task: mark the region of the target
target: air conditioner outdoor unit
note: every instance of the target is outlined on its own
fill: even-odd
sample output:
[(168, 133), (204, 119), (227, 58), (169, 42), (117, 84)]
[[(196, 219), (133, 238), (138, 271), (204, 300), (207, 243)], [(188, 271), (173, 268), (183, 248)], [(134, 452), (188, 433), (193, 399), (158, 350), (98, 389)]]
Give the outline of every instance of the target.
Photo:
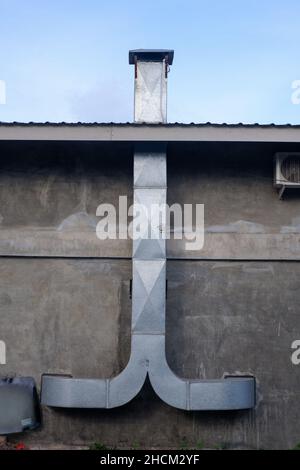
[(274, 180), (274, 186), (279, 189), (279, 198), (281, 199), (286, 188), (300, 188), (300, 152), (280, 152), (275, 154), (275, 158), (274, 165), (275, 163)]

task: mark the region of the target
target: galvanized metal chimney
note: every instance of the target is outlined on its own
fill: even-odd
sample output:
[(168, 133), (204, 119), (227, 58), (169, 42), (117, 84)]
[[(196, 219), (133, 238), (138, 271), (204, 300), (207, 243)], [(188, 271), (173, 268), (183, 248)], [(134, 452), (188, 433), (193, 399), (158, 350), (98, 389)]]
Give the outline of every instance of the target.
[(156, 50), (152, 49), (150, 50), (138, 49), (129, 51), (129, 63), (135, 65), (135, 79), (134, 102), (134, 121), (138, 123), (167, 123), (167, 82), (169, 67), (173, 61), (174, 50)]
[[(147, 234), (157, 233), (157, 227), (152, 218), (153, 213), (147, 209), (165, 205), (167, 192), (166, 146), (155, 142), (146, 142), (135, 145), (133, 178), (134, 194), (134, 204), (144, 206), (151, 215), (147, 221), (148, 225), (146, 235), (134, 240), (132, 254), (133, 272), (132, 297), (131, 354), (128, 364), (118, 376), (107, 379), (82, 379), (45, 375), (42, 382), (42, 403), (49, 406), (79, 408), (111, 408), (123, 405), (136, 396), (148, 375), (153, 388), (159, 397), (171, 406), (187, 410), (232, 410), (252, 408), (255, 404), (255, 379), (251, 377), (234, 377), (218, 380), (192, 380), (177, 377), (167, 363), (165, 347), (166, 274), (166, 241), (164, 237), (152, 237)], [(129, 62), (135, 66), (135, 122), (149, 124), (167, 123), (167, 80), (168, 68), (173, 60), (173, 50), (139, 50), (129, 51)]]

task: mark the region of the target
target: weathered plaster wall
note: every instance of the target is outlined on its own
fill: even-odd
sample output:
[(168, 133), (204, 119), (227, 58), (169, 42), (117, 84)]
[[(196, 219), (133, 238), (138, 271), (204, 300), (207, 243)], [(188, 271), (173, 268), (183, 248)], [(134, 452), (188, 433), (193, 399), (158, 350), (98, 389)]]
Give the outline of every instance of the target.
[[(225, 444), (232, 447), (267, 448), (288, 448), (300, 441), (300, 367), (291, 363), (291, 342), (300, 338), (299, 300), (300, 291), (299, 239), (300, 195), (294, 191), (280, 202), (272, 186), (272, 154), (283, 145), (195, 144), (188, 145), (170, 144), (168, 155), (168, 202), (205, 203), (206, 244), (201, 252), (186, 253), (180, 243), (169, 245), (167, 313), (167, 355), (170, 366), (180, 375), (193, 378), (219, 378), (225, 373), (255, 374), (258, 381), (258, 406), (252, 412), (184, 412), (162, 404), (147, 384), (137, 398), (123, 408), (112, 410), (65, 410), (43, 409), (43, 427), (25, 437), (30, 442), (87, 444), (96, 441), (111, 445), (172, 446), (195, 445), (201, 441), (210, 446)], [(2, 375), (33, 375), (39, 386), (41, 374), (46, 372), (65, 373), (81, 377), (105, 377), (117, 374), (125, 365), (129, 357), (131, 302), (129, 292), (131, 273), (131, 242), (101, 242), (95, 238), (96, 208), (100, 202), (116, 203), (120, 193), (132, 197), (132, 146), (120, 144), (42, 144), (2, 143), (0, 150), (0, 256), (0, 338), (7, 343), (7, 364), (0, 369)]]

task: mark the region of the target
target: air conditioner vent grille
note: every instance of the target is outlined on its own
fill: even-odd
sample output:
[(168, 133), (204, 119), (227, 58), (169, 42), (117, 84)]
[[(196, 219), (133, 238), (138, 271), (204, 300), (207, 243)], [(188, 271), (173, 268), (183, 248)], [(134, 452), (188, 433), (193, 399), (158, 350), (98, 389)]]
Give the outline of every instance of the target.
[(281, 172), (284, 178), (288, 181), (292, 183), (300, 183), (300, 156), (289, 156), (282, 161), (281, 166)]

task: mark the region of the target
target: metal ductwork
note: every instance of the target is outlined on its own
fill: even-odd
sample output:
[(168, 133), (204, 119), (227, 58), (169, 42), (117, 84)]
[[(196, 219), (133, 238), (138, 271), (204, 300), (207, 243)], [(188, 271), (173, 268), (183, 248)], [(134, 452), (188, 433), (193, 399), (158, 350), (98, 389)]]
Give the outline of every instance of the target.
[[(131, 329), (131, 354), (128, 365), (117, 377), (110, 379), (79, 379), (61, 376), (44, 375), (42, 379), (42, 403), (49, 406), (77, 408), (112, 408), (125, 404), (135, 397), (142, 387), (148, 374), (153, 388), (159, 397), (168, 404), (177, 408), (187, 410), (229, 410), (248, 409), (255, 406), (255, 379), (251, 377), (234, 377), (218, 380), (191, 380), (179, 378), (171, 371), (166, 360), (165, 343), (166, 271), (166, 242), (162, 234), (165, 228), (156, 226), (151, 216), (148, 220), (147, 232), (133, 242), (132, 324)], [(135, 66), (135, 121), (154, 123), (166, 122), (167, 97), (167, 73), (173, 59), (173, 50), (136, 50), (129, 53), (129, 62)], [(134, 204), (146, 207), (160, 207), (166, 203), (167, 187), (166, 148), (164, 144), (146, 143), (136, 144), (134, 158)]]

